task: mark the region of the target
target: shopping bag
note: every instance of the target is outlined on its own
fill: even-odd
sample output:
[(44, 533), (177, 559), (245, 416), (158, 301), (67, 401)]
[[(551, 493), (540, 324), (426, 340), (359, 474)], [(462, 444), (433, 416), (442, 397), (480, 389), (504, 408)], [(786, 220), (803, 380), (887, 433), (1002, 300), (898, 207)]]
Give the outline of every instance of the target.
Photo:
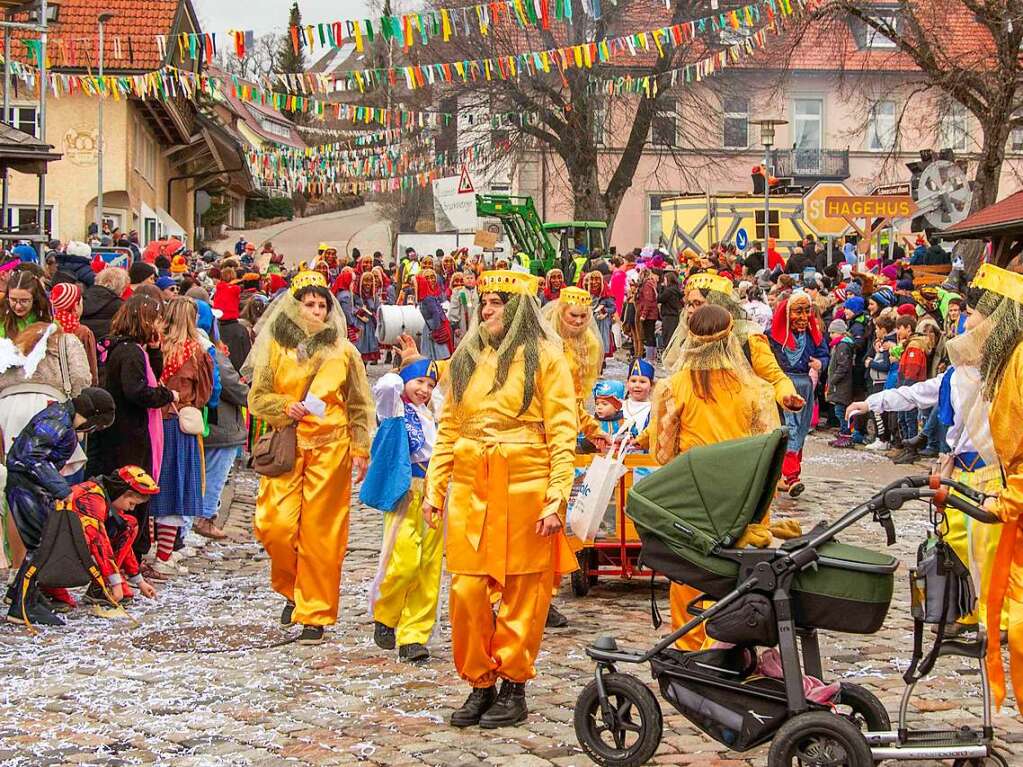
[(622, 439), (618, 446), (612, 445), (607, 455), (599, 455), (593, 459), (587, 471), (573, 503), (568, 513), (568, 523), (572, 534), (584, 542), (592, 542), (595, 537), (619, 482), (626, 472), (624, 458), (628, 440)]
[(360, 489), (359, 498), (363, 504), (382, 511), (393, 511), (411, 487), (411, 463), (407, 432), (403, 415), (382, 420), (372, 443), (369, 468)]

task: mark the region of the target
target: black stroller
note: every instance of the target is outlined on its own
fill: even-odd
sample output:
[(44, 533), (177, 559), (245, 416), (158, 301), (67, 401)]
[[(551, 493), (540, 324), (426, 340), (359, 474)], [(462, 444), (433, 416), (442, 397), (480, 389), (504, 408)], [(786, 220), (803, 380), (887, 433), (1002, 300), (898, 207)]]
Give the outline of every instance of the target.
[[(635, 767), (654, 756), (662, 736), (662, 714), (656, 697), (639, 678), (618, 671), (619, 664), (649, 663), (662, 696), (703, 732), (737, 752), (771, 742), (768, 767), (870, 767), (879, 760), (952, 759), (955, 767), (1008, 767), (993, 747), (988, 680), (983, 661), (986, 643), (983, 633), (973, 642), (944, 639), (944, 625), (970, 612), (975, 602), (968, 571), (941, 538), (946, 504), (988, 524), (999, 520), (978, 506), (986, 496), (957, 483), (935, 477), (908, 477), (893, 483), (831, 525), (823, 524), (774, 550), (732, 548), (748, 524), (762, 520), (775, 493), (788, 433), (780, 429), (770, 434), (692, 449), (634, 486), (628, 498), (628, 512), (642, 538), (642, 564), (674, 580), (705, 592), (689, 608), (694, 618), (645, 652), (621, 649), (613, 637), (602, 637), (585, 650), (596, 663), (595, 679), (580, 693), (573, 719), (579, 743), (591, 759), (607, 767)], [(898, 560), (886, 554), (837, 542), (836, 535), (869, 515), (886, 530), (889, 546), (896, 540), (891, 514), (912, 499), (930, 501), (935, 533), (923, 547), (910, 579), (916, 643), (895, 730), (884, 705), (866, 688), (845, 682), (829, 706), (805, 698), (802, 673), (823, 678), (817, 630), (870, 635), (881, 628), (890, 606)], [(984, 725), (939, 731), (909, 731), (905, 718), (913, 687), (943, 655), (958, 655), (979, 661), (984, 701)], [(684, 653), (674, 648), (675, 641), (703, 622), (709, 637), (735, 646)], [(781, 680), (756, 674), (758, 646), (778, 646), (783, 671)], [(939, 624), (932, 651), (923, 656), (923, 624)], [(717, 601), (703, 611), (697, 606), (709, 600)]]

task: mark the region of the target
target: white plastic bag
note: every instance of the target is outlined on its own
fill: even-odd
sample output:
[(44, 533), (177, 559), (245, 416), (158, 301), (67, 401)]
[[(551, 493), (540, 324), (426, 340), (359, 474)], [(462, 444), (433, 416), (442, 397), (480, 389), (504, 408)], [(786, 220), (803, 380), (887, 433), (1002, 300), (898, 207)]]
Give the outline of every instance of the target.
[(606, 456), (600, 455), (594, 458), (587, 470), (576, 496), (568, 513), (568, 522), (571, 533), (582, 541), (588, 543), (594, 540), (619, 481), (626, 472), (624, 457), (629, 441), (623, 438), (617, 448), (613, 444)]

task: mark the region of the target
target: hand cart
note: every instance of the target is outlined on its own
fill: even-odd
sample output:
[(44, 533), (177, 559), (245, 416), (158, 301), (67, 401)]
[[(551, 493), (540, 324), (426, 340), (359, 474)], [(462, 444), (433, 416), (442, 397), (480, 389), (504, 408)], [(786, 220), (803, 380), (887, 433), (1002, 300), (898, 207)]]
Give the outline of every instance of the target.
[[(627, 494), (636, 480), (658, 468), (656, 461), (648, 454), (637, 453), (624, 456), (624, 462), (628, 470), (618, 483), (618, 487), (608, 508), (598, 534), (593, 543), (581, 543), (582, 547), (577, 553), (580, 569), (571, 574), (572, 593), (577, 596), (587, 596), (591, 586), (596, 584), (601, 576), (629, 580), (637, 576), (650, 576), (652, 571), (640, 565), (638, 561), (641, 548), (640, 538), (632, 522), (625, 514)], [(576, 489), (595, 455), (576, 455)], [(571, 539), (576, 545), (580, 545), (579, 539)]]

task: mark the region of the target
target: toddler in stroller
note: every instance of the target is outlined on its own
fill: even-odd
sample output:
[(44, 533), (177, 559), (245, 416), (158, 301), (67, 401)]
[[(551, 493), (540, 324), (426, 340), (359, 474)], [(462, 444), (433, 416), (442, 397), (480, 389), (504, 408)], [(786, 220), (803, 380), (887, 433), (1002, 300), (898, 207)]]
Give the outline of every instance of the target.
[[(583, 750), (598, 764), (619, 767), (642, 765), (658, 750), (663, 722), (657, 699), (637, 677), (618, 672), (618, 664), (649, 662), (662, 696), (699, 728), (734, 751), (744, 751), (771, 741), (768, 766), (869, 767), (881, 759), (956, 759), (955, 765), (1006, 764), (992, 747), (988, 683), (982, 660), (986, 643), (982, 633), (975, 643), (943, 639), (943, 624), (960, 609), (969, 608), (968, 570), (944, 562), (931, 572), (913, 573), (916, 644), (896, 731), (882, 703), (864, 687), (844, 682), (829, 700), (815, 703), (804, 691), (803, 673), (823, 679), (817, 630), (870, 635), (881, 628), (890, 606), (898, 560), (886, 554), (837, 542), (838, 534), (868, 515), (884, 527), (890, 545), (896, 536), (891, 514), (909, 500), (929, 500), (935, 508), (935, 529), (940, 531), (944, 507), (950, 505), (988, 524), (997, 520), (982, 508), (983, 494), (936, 477), (907, 477), (890, 485), (831, 525), (823, 525), (774, 549), (732, 549), (747, 525), (764, 518), (772, 498), (786, 448), (784, 429), (769, 434), (692, 449), (632, 488), (628, 511), (643, 541), (642, 562), (651, 569), (705, 591), (698, 601), (718, 600), (645, 652), (620, 649), (612, 637), (602, 637), (585, 650), (596, 663), (595, 679), (582, 691), (575, 708), (575, 729)], [(985, 707), (983, 729), (913, 732), (906, 727), (906, 711), (912, 686), (930, 670), (938, 655), (956, 654), (976, 659), (980, 665)], [(709, 636), (731, 646), (691, 652), (673, 649), (675, 639), (703, 623)], [(782, 679), (757, 674), (757, 647), (776, 645), (782, 663)], [(921, 663), (922, 623), (940, 623), (933, 651)], [(721, 482), (721, 466), (729, 466), (730, 483)], [(948, 495), (953, 486), (962, 496)]]

